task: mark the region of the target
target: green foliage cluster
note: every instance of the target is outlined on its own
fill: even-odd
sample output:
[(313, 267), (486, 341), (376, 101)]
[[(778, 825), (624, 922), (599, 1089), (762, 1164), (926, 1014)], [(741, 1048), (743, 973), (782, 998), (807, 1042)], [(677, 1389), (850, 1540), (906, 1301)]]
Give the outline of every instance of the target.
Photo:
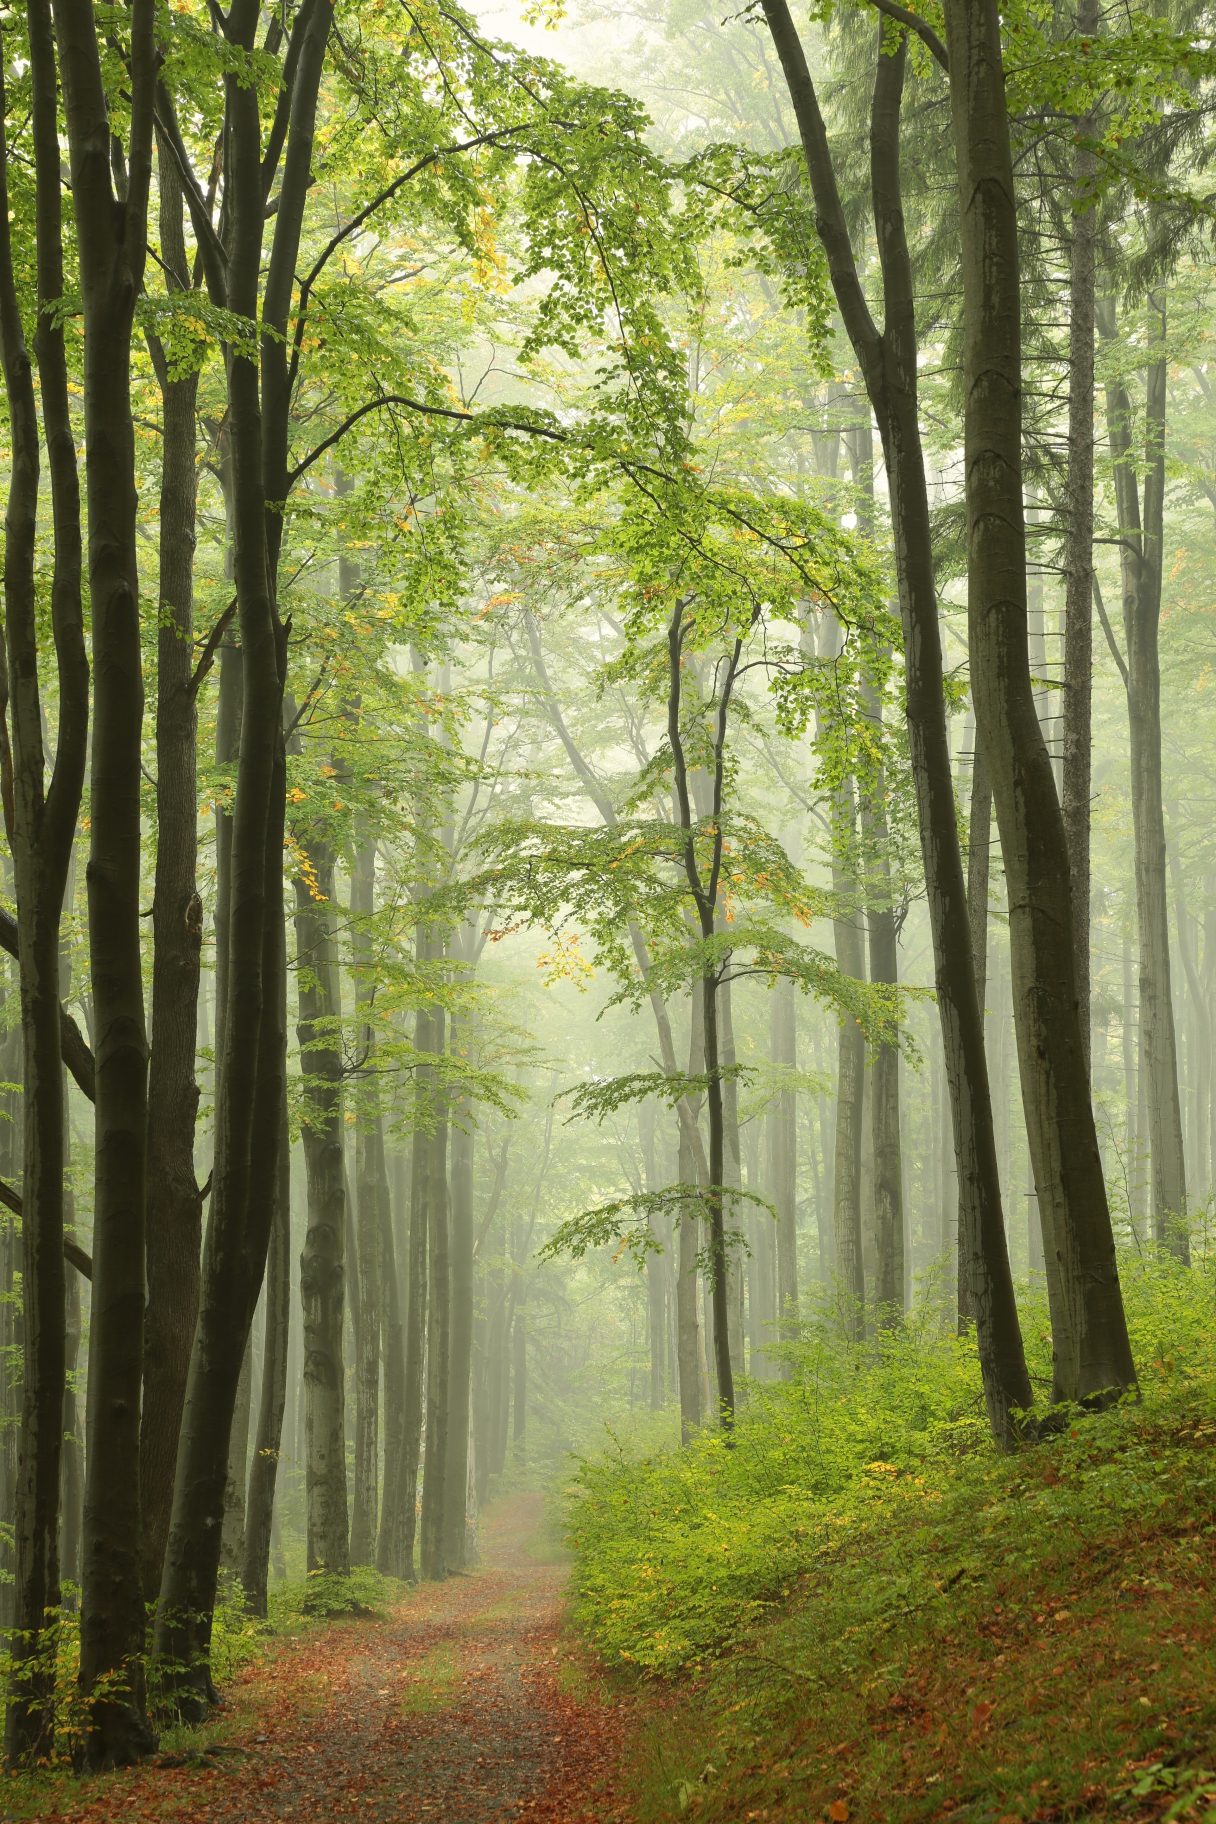
[[(844, 1343), (836, 1317), (825, 1308), (799, 1344), (785, 1351), (791, 1380), (751, 1387), (730, 1449), (716, 1430), (703, 1432), (688, 1449), (639, 1452), (622, 1444), (582, 1463), (567, 1493), (567, 1535), (576, 1557), (574, 1580), (579, 1625), (600, 1654), (658, 1674), (677, 1674), (710, 1661), (802, 1588), (815, 1603), (825, 1598), (844, 1558), (880, 1556), (898, 1541), (897, 1557), (943, 1524), (946, 1512), (975, 1511), (974, 1548), (978, 1556), (1016, 1546), (1019, 1503), (1031, 1498), (1024, 1478), (1045, 1446), (1028, 1446), (1022, 1458), (994, 1459), (987, 1437), (974, 1344), (945, 1331), (930, 1313), (854, 1347)], [(1074, 1426), (1061, 1414), (1067, 1452), (1080, 1463), (1110, 1458), (1113, 1441), (1180, 1394), (1191, 1424), (1216, 1413), (1216, 1353), (1210, 1321), (1216, 1264), (1210, 1259), (1189, 1275), (1157, 1256), (1123, 1263), (1129, 1320), (1144, 1379), (1141, 1403)], [(1129, 1447), (1103, 1472), (1078, 1481), (1076, 1498), (1132, 1520), (1170, 1498), (1151, 1455)], [(1030, 1299), (1025, 1329), (1039, 1379), (1049, 1383), (1046, 1303)], [(845, 1604), (904, 1603), (911, 1595), (878, 1578), (869, 1594), (861, 1577)], [(860, 1610), (835, 1616), (841, 1629), (862, 1621)]]

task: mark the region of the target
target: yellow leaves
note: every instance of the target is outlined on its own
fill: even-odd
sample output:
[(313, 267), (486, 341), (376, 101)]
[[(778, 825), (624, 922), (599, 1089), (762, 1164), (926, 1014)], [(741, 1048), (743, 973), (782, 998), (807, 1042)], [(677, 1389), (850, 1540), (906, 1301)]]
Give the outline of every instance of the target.
[(551, 950), (541, 952), (536, 959), (536, 968), (542, 972), (545, 987), (550, 987), (561, 981), (570, 981), (583, 993), (594, 974), (593, 967), (582, 954), (580, 934), (568, 933), (559, 937)]
[(306, 794), (300, 787), (294, 786), (287, 792), (287, 802), (294, 804), (300, 804), (306, 801)]
[(870, 1474), (897, 1476), (899, 1472), (897, 1466), (878, 1460), (865, 1465), (866, 1469)]

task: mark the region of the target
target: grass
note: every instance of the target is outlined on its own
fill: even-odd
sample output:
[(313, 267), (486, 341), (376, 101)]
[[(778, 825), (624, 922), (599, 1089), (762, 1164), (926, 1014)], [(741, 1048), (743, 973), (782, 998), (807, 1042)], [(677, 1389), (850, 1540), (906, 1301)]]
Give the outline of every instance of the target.
[(405, 1675), (409, 1679), (402, 1698), (402, 1711), (409, 1716), (431, 1715), (448, 1707), (459, 1691), (461, 1682), (461, 1668), (458, 1655), (450, 1644), (439, 1643), (410, 1664)]
[(691, 1815), (705, 1824), (863, 1820), (1014, 1824), (1014, 1820), (1216, 1820), (1216, 1330), (1211, 1269), (1186, 1277), (1157, 1264), (1128, 1276), (1128, 1302), (1143, 1382), (1142, 1401), (1065, 1425), (1062, 1435), (1001, 1459), (986, 1445), (972, 1412), (974, 1367), (951, 1340), (922, 1332), (829, 1367), (791, 1387), (766, 1394), (743, 1421), (736, 1453), (711, 1443), (638, 1461), (624, 1452), (584, 1470), (572, 1508), (578, 1619), (607, 1662), (640, 1668), (644, 1686), (629, 1754), (639, 1824)]

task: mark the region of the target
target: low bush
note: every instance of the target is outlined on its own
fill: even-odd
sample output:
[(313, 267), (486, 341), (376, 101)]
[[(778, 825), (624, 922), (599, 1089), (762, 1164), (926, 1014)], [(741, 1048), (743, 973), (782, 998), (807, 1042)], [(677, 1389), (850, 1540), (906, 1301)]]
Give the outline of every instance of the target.
[[(987, 1436), (974, 1343), (951, 1334), (931, 1312), (858, 1345), (848, 1345), (825, 1308), (806, 1327), (804, 1341), (788, 1353), (789, 1380), (748, 1386), (731, 1447), (717, 1430), (705, 1430), (688, 1448), (640, 1449), (621, 1443), (580, 1463), (566, 1498), (566, 1530), (575, 1558), (576, 1617), (586, 1636), (603, 1656), (666, 1675), (701, 1664), (788, 1598), (796, 1582), (826, 1568), (861, 1540), (907, 1539), (932, 1523), (943, 1503), (975, 1507), (977, 1538), (1011, 1530), (998, 1549), (1016, 1548), (1017, 1520), (1011, 1509), (978, 1520), (1005, 1487), (1019, 1486), (1018, 1459), (1001, 1464)], [(1085, 1498), (1131, 1515), (1159, 1493), (1147, 1459), (1115, 1448), (1115, 1438), (1132, 1439), (1138, 1420), (1176, 1407), (1178, 1415), (1206, 1419), (1216, 1406), (1216, 1337), (1212, 1321), (1214, 1278), (1211, 1260), (1186, 1271), (1164, 1256), (1144, 1255), (1123, 1261), (1125, 1296), (1141, 1382), (1141, 1400), (1135, 1410), (1063, 1422), (1068, 1445), (1087, 1460), (1095, 1451), (1107, 1463), (1102, 1477), (1084, 1478)], [(1044, 1400), (1050, 1391), (1049, 1327), (1042, 1297), (1023, 1298), (1023, 1318), (1034, 1379)]]

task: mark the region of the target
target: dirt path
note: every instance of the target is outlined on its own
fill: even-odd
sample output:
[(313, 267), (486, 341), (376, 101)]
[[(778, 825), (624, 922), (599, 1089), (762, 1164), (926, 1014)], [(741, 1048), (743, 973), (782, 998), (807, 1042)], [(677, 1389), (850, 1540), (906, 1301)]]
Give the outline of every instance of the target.
[(613, 1790), (623, 1720), (561, 1645), (566, 1566), (533, 1555), (542, 1523), (540, 1498), (521, 1495), (500, 1506), (485, 1529), (481, 1570), (415, 1590), (387, 1620), (341, 1622), (302, 1640), (288, 1640), (240, 1680), (233, 1694), (235, 1715), (219, 1751), (110, 1777), (53, 1814), (74, 1824), (132, 1823), (147, 1818), (190, 1820), (190, 1824), (267, 1824), (268, 1820), (377, 1824), (495, 1824), (512, 1818), (547, 1824), (623, 1824), (627, 1816)]

